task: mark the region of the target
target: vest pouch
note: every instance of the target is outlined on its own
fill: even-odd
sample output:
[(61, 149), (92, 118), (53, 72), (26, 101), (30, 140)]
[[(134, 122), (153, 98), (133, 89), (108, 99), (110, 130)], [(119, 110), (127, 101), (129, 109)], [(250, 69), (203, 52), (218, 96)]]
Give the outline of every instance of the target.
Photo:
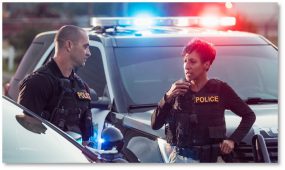
[(81, 117), (82, 115), (82, 110), (79, 108), (73, 108), (75, 109), (70, 109), (66, 110), (67, 112), (67, 121), (68, 125), (72, 125), (79, 126)]
[(208, 127), (209, 129), (209, 138), (214, 139), (224, 139), (225, 137), (226, 132), (226, 128), (223, 124), (222, 126), (214, 126)]
[(189, 139), (191, 134), (190, 129), (190, 120), (188, 114), (178, 114), (176, 117), (177, 123), (176, 128), (177, 142), (177, 146), (182, 147), (184, 147), (188, 145)]
[(209, 163), (211, 158), (211, 147), (210, 145), (206, 145), (202, 147), (201, 147), (199, 155), (199, 159), (201, 163)]
[(54, 117), (52, 121), (54, 125), (55, 124), (58, 127), (63, 130), (65, 130), (66, 118), (66, 110), (64, 109), (56, 108), (54, 112)]
[(201, 147), (200, 152), (200, 162), (203, 163), (213, 163), (217, 162), (217, 158), (218, 158), (220, 152), (220, 148), (219, 145), (205, 145)]

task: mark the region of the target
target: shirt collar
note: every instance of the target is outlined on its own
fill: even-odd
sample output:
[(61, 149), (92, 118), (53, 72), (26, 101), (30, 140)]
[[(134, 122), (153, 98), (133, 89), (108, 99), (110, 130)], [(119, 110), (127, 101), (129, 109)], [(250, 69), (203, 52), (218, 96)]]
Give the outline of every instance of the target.
[[(57, 64), (53, 58), (51, 58), (50, 62), (47, 63), (47, 64), (51, 69), (52, 71), (57, 77), (62, 78), (67, 78), (67, 77), (64, 76), (59, 68)], [(74, 70), (72, 70), (71, 74), (68, 78), (72, 78), (73, 78), (75, 73), (74, 74)]]

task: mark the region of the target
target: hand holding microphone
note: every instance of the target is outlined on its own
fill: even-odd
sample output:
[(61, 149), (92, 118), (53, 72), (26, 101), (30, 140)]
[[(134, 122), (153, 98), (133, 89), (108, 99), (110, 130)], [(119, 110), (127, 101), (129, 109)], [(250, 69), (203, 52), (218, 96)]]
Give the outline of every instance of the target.
[(166, 94), (166, 100), (168, 101), (180, 95), (184, 95), (187, 92), (191, 85), (191, 83), (187, 81), (183, 80), (179, 80), (175, 82), (174, 82), (171, 87), (169, 91)]

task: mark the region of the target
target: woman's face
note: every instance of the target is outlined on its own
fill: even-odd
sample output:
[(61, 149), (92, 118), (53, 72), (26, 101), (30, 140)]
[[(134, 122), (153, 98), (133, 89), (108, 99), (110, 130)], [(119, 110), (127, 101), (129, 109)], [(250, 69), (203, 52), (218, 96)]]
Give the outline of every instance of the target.
[(185, 77), (187, 81), (195, 80), (202, 76), (202, 75), (206, 74), (208, 69), (209, 69), (210, 63), (209, 61), (203, 62), (202, 61), (199, 54), (195, 51), (193, 51), (193, 52), (184, 56), (184, 71)]

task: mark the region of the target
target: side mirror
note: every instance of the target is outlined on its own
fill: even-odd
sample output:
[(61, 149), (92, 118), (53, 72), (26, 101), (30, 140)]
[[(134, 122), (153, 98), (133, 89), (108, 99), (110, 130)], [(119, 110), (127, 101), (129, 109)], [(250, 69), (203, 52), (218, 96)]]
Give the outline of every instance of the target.
[(105, 110), (109, 108), (110, 101), (105, 99), (106, 98), (101, 97), (99, 98), (95, 90), (91, 88), (88, 89), (90, 89), (91, 101), (91, 107), (93, 108), (97, 108)]
[(91, 97), (92, 102), (93, 101), (98, 101), (99, 99), (99, 98), (95, 90), (91, 88), (89, 88)]

